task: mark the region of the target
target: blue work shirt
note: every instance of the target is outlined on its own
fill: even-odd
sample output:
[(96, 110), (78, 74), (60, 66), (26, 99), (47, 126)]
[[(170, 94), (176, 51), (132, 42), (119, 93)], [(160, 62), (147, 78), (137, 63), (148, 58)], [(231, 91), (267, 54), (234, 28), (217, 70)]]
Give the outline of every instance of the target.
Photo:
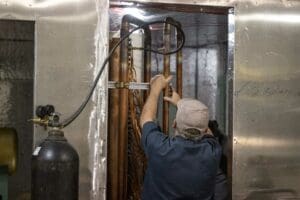
[(186, 139), (180, 136), (170, 137), (162, 133), (158, 125), (153, 122), (148, 122), (144, 124), (142, 132), (142, 146), (147, 157), (148, 161), (148, 165), (144, 181), (142, 197), (143, 200), (212, 200), (214, 197), (215, 182), (221, 155), (221, 147), (213, 136), (205, 136), (201, 139), (196, 141)]

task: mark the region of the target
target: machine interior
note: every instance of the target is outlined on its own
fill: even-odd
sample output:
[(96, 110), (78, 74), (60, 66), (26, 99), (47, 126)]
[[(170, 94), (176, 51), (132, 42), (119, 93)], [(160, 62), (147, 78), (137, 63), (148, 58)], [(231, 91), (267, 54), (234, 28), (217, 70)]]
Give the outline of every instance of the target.
[[(173, 75), (172, 86), (176, 89), (176, 77), (180, 76), (182, 87), (182, 96), (185, 98), (195, 98), (201, 100), (209, 107), (211, 120), (217, 120), (220, 130), (227, 137), (229, 134), (228, 120), (231, 95), (228, 92), (231, 86), (228, 80), (228, 72), (231, 68), (229, 60), (232, 53), (229, 49), (228, 40), (229, 36), (228, 32), (229, 22), (228, 24), (229, 9), (216, 7), (184, 6), (173, 6), (161, 4), (140, 4), (127, 6), (123, 4), (112, 4), (110, 10), (110, 39), (111, 37), (110, 49), (115, 44), (112, 41), (120, 38), (120, 29), (122, 29), (122, 21), (126, 15), (130, 15), (144, 22), (156, 20), (164, 20), (168, 17), (180, 23), (186, 38), (185, 46), (182, 50), (182, 72), (178, 72), (177, 67), (177, 58), (175, 54), (171, 55), (169, 59), (170, 65), (170, 74)], [(137, 199), (139, 187), (133, 182), (141, 182), (143, 174), (140, 169), (145, 167), (145, 165), (134, 164), (134, 162), (143, 162), (143, 159), (139, 160), (139, 153), (134, 154), (134, 150), (140, 152), (138, 140), (134, 141), (135, 135), (130, 118), (130, 106), (123, 109), (128, 109), (128, 126), (124, 134), (128, 133), (125, 147), (114, 141), (125, 139), (114, 135), (114, 128), (109, 128), (108, 138), (108, 199), (114, 199), (119, 198), (112, 194), (115, 187), (129, 187), (119, 192), (131, 199)], [(134, 33), (130, 38), (130, 47), (125, 47), (130, 62), (134, 69), (137, 82), (145, 82), (145, 78), (143, 65), (146, 58), (144, 53), (137, 47), (142, 47), (148, 37), (146, 31), (142, 30)], [(151, 34), (151, 48), (156, 49), (162, 49), (167, 47), (163, 37), (164, 31), (164, 24), (150, 26)], [(155, 75), (164, 73), (164, 56), (152, 52), (150, 61), (151, 69), (151, 78)], [(176, 112), (176, 108), (170, 105), (169, 110), (168, 124), (169, 136), (173, 133), (172, 123), (175, 117)], [(116, 174), (109, 171), (116, 171), (118, 164), (114, 161), (123, 157), (121, 156), (126, 156), (127, 164), (122, 162), (127, 172)], [(122, 62), (117, 60), (123, 58), (121, 49), (121, 55), (117, 54), (110, 64), (110, 68), (117, 69), (123, 67)], [(170, 43), (168, 47), (172, 49), (176, 48), (176, 36), (175, 31), (171, 29)], [(162, 125), (163, 111), (162, 97), (159, 104), (157, 120), (160, 125)], [(120, 148), (127, 148), (127, 155), (115, 153), (120, 152)], [(115, 127), (116, 120), (109, 119), (109, 127)], [(110, 71), (110, 80), (115, 79), (114, 72)], [(138, 118), (141, 107), (136, 110), (137, 114), (133, 116)], [(111, 95), (109, 101), (111, 106), (114, 100)], [(114, 111), (114, 107), (109, 107), (109, 113)], [(116, 116), (120, 122), (122, 116)], [(125, 181), (122, 176), (128, 177)], [(110, 92), (115, 93), (115, 89)], [(132, 27), (137, 26), (133, 24)]]

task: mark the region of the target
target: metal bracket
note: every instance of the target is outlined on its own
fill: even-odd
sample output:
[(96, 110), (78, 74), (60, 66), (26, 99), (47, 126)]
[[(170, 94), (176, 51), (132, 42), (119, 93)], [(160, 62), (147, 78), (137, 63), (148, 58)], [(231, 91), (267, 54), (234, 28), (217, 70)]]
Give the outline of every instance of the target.
[(122, 82), (112, 81), (108, 81), (108, 88), (111, 89), (121, 89), (138, 90), (148, 90), (150, 88), (150, 84), (149, 83), (145, 83), (129, 82)]

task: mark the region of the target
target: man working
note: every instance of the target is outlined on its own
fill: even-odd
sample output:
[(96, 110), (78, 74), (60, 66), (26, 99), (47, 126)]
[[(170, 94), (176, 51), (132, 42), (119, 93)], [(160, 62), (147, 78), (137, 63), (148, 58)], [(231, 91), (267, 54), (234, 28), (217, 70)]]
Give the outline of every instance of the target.
[(214, 196), (215, 181), (221, 155), (221, 147), (208, 129), (208, 108), (199, 101), (191, 99), (180, 99), (179, 95), (175, 92), (169, 97), (163, 99), (178, 107), (174, 124), (175, 132), (175, 137), (169, 137), (161, 132), (159, 127), (154, 121), (156, 117), (158, 99), (162, 90), (167, 87), (172, 77), (164, 78), (161, 74), (151, 79), (151, 87), (150, 94), (144, 106), (141, 116), (140, 122), (142, 127), (142, 145), (148, 160), (148, 166), (145, 177), (142, 198), (144, 200), (170, 200), (174, 199), (191, 200), (212, 200)]

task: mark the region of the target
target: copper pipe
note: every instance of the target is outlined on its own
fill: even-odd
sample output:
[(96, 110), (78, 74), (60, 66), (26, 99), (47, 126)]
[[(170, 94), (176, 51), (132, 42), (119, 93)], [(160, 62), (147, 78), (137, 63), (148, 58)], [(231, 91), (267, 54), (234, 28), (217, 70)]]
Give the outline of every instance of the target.
[[(151, 52), (149, 51), (144, 51), (144, 82), (150, 82), (151, 76)], [(149, 28), (150, 27), (148, 27), (144, 29), (144, 48), (151, 49), (151, 32)], [(144, 92), (144, 102), (145, 102), (148, 96), (150, 91), (149, 90), (146, 92)]]
[[(120, 89), (119, 106), (120, 104), (119, 111), (119, 120), (120, 118), (119, 125), (119, 146), (118, 144), (119, 150), (119, 170), (118, 168), (119, 177), (118, 198), (118, 200), (125, 200), (127, 196), (127, 178), (128, 162), (127, 158), (128, 134), (128, 128), (127, 124), (128, 116), (128, 94), (129, 94), (128, 90), (124, 88), (125, 89)], [(121, 46), (120, 52), (121, 62), (120, 77), (120, 81), (124, 82), (128, 82), (128, 45), (129, 39), (125, 39)], [(129, 32), (129, 23), (125, 15), (122, 20), (121, 31), (120, 35), (122, 37)]]
[[(164, 26), (163, 37), (164, 51), (166, 52), (170, 51), (171, 41), (171, 25), (169, 24), (165, 24)], [(163, 103), (163, 123), (162, 121), (163, 131), (166, 134), (170, 133), (169, 132), (169, 103), (165, 101)], [(164, 61), (163, 75), (166, 77), (170, 76), (170, 55), (164, 55), (163, 63)], [(163, 92), (163, 96), (167, 96), (169, 92), (167, 87)], [(169, 17), (164, 20), (166, 21), (174, 21)]]
[[(129, 105), (128, 107), (129, 101), (128, 103), (129, 97), (129, 93), (127, 89), (120, 89), (120, 98), (119, 105), (120, 103), (119, 112), (119, 116), (120, 120), (119, 132), (120, 135), (119, 142), (119, 177), (118, 200), (123, 200), (127, 199), (127, 187), (128, 179), (127, 181), (128, 169), (128, 113)], [(121, 62), (120, 81), (127, 82), (129, 78), (128, 75), (128, 49), (129, 39), (126, 39), (121, 45), (120, 53), (121, 57)], [(144, 24), (144, 22), (130, 15), (126, 15), (122, 18), (121, 31), (121, 38), (128, 33), (130, 29), (130, 24), (140, 25)], [(144, 80), (149, 82), (151, 75), (151, 53), (144, 51)], [(145, 37), (144, 44), (145, 48), (151, 48), (151, 33), (148, 27), (144, 29)]]
[[(176, 90), (182, 98), (182, 51), (181, 49), (180, 51), (176, 53), (176, 73), (177, 71), (176, 78)], [(171, 43), (171, 27), (169, 24), (165, 24), (164, 29), (164, 36), (163, 40), (164, 46), (164, 51), (170, 51)], [(163, 132), (166, 134), (170, 133), (169, 132), (169, 103), (165, 102), (163, 104)], [(170, 75), (170, 55), (165, 55), (164, 58), (164, 66), (163, 73), (166, 78)], [(177, 35), (176, 40), (177, 38), (177, 48), (180, 44), (181, 38), (182, 36), (176, 31)], [(176, 23), (179, 25), (181, 24), (173, 19), (173, 18), (168, 17), (164, 20), (171, 22)], [(165, 96), (169, 95), (169, 90), (167, 87), (162, 94)]]
[[(108, 117), (110, 125), (108, 127), (108, 162), (107, 191), (107, 198), (111, 200), (118, 200), (118, 192), (119, 180), (119, 154), (118, 150), (119, 140), (119, 101), (118, 103), (119, 95), (119, 90), (109, 90), (109, 108)], [(110, 60), (109, 65), (109, 80), (114, 81), (119, 81), (120, 59), (120, 47), (115, 52)], [(113, 38), (110, 42), (110, 47), (115, 46), (120, 39), (118, 38)]]
[[(144, 82), (150, 82), (151, 76), (151, 52), (149, 51), (144, 51)], [(144, 34), (144, 48), (149, 49), (151, 49), (151, 32), (149, 27), (145, 27), (143, 28)], [(131, 24), (139, 25), (143, 25), (145, 22), (137, 18), (130, 15), (125, 15), (122, 20), (122, 24), (125, 22), (127, 22)], [(146, 101), (148, 94), (149, 96), (149, 91), (146, 91), (144, 95), (144, 101)], [(125, 42), (124, 43), (125, 45)]]
[[(180, 50), (180, 51), (176, 53), (176, 73), (177, 71), (176, 80), (176, 90), (178, 94), (179, 94), (181, 98), (182, 96), (182, 90), (183, 86), (182, 79), (183, 74), (182, 73), (182, 50)], [(181, 38), (183, 36), (177, 32), (176, 31), (177, 37), (177, 48), (180, 44)], [(181, 26), (179, 22), (176, 23), (180, 26)]]

